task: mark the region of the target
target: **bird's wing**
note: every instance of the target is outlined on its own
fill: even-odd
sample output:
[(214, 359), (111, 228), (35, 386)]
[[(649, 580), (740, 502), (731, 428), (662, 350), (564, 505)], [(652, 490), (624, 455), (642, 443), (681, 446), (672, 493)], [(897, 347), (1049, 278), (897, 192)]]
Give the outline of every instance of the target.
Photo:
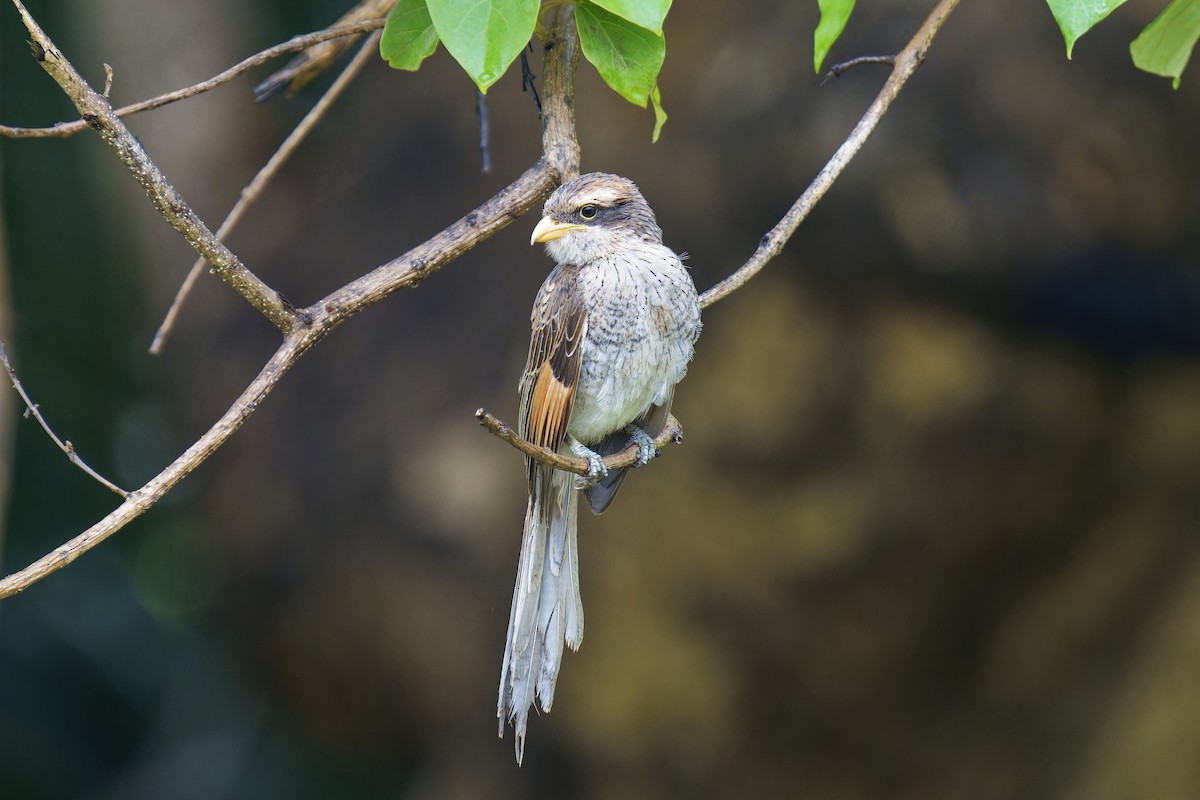
[(539, 292), (532, 314), (532, 334), (528, 360), (520, 385), (521, 405), (519, 419), (519, 433), (530, 443), (556, 450), (564, 440), (576, 393), (582, 357), (582, 346), (586, 331), (586, 313), (576, 288), (576, 269), (560, 265), (549, 276)]

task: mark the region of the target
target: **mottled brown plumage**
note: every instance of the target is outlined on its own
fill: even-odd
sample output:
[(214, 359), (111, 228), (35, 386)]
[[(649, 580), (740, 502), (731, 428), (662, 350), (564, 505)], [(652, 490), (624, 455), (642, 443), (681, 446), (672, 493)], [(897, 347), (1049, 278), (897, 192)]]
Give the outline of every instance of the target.
[(532, 443), (587, 459), (592, 469), (587, 480), (528, 461), (529, 497), (499, 692), (498, 713), (501, 736), (509, 720), (515, 725), (517, 763), (522, 759), (529, 710), (536, 700), (549, 712), (565, 645), (577, 650), (583, 635), (583, 613), (578, 584), (576, 523), (579, 488), (585, 490), (593, 512), (603, 512), (622, 483), (626, 470), (605, 471), (599, 459), (626, 446), (632, 438), (642, 449), (641, 464), (654, 455), (651, 438), (662, 430), (670, 410), (675, 385), (683, 378), (700, 330), (700, 311), (695, 287), (678, 256), (664, 245), (654, 215), (634, 183), (614, 175), (593, 172), (564, 184), (547, 199), (543, 217), (534, 230), (531, 243), (544, 243), (557, 264), (540, 289), (533, 308), (530, 352), (520, 385), (519, 433)]

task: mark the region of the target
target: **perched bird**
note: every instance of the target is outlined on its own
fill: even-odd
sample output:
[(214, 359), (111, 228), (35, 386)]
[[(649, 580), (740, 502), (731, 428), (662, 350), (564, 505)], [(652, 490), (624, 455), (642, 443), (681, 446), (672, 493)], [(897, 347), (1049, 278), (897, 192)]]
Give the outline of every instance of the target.
[(583, 636), (583, 612), (579, 588), (577, 534), (578, 491), (583, 490), (594, 513), (603, 513), (623, 481), (625, 470), (606, 471), (601, 459), (635, 442), (639, 448), (638, 467), (655, 455), (653, 439), (666, 425), (676, 384), (684, 377), (702, 324), (696, 288), (678, 255), (665, 246), (653, 213), (634, 182), (611, 174), (587, 173), (564, 184), (549, 196), (530, 243), (543, 243), (557, 264), (540, 288), (533, 307), (531, 344), (520, 386), (519, 433), (529, 442), (589, 461), (587, 478), (547, 467), (528, 459), (528, 502), (499, 690), (498, 712), (500, 737), (510, 720), (515, 726), (517, 764), (522, 760), (529, 711), (536, 699), (549, 712), (565, 646), (578, 649)]

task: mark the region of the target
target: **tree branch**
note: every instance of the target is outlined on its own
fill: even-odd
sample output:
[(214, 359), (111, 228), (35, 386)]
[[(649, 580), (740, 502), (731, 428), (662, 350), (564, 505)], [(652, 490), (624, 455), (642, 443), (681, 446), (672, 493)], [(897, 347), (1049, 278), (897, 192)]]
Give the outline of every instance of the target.
[(929, 47), (943, 24), (961, 0), (940, 0), (909, 43), (895, 57), (893, 71), (877, 96), (851, 133), (777, 225), (763, 236), (755, 253), (742, 267), (701, 295), (701, 307), (706, 308), (725, 298), (752, 278), (779, 253), (815, 205), (827, 192), (876, 127), (896, 97), (924, 60)]
[[(234, 66), (205, 81), (151, 98), (121, 107), (113, 112), (122, 118), (195, 96), (225, 84), (254, 68), (285, 54), (307, 49), (317, 44), (340, 38), (357, 36), (364, 32), (382, 28), (385, 21), (384, 17), (345, 25), (336, 25), (320, 31), (295, 37), (251, 56)], [(68, 137), (88, 129), (89, 123), (81, 119), (70, 122), (61, 122), (49, 127), (16, 127), (0, 125), (0, 136), (11, 138), (25, 138)]]
[(32, 416), (41, 426), (45, 432), (66, 455), (70, 461), (99, 483), (122, 497), (128, 497), (129, 493), (107, 479), (84, 462), (70, 441), (60, 439), (53, 431), (23, 387), (10, 362), (4, 344), (0, 341), (0, 360), (11, 381), (13, 387), (26, 405), (25, 417)]
[[(357, 35), (327, 40), (307, 48), (280, 70), (274, 73), (254, 87), (254, 93), (257, 101), (262, 102), (284, 88), (289, 95), (306, 85), (330, 66), (341, 52), (353, 43)], [(370, 20), (385, 21), (397, 0), (362, 0), (334, 23), (334, 27)]]
[(32, 39), (31, 48), (35, 58), (67, 95), (85, 120), (114, 151), (142, 186), (160, 213), (212, 266), (221, 278), (285, 333), (307, 321), (275, 291), (248, 270), (196, 215), (153, 162), (139, 141), (115, 114), (107, 99), (93, 90), (36, 23), (19, 0), (13, 0)]
[(170, 465), (139, 489), (127, 495), (123, 503), (90, 528), (18, 572), (12, 574), (0, 581), (0, 598), (11, 596), (76, 560), (79, 556), (101, 543), (147, 510), (224, 443), (248, 418), (304, 350), (311, 345), (302, 334), (289, 338), (221, 419)]
[[(481, 407), (475, 415), (481, 426), (528, 457), (547, 466), (581, 475), (588, 475), (590, 465), (584, 459), (562, 455), (547, 448), (532, 444), (522, 437), (512, 428)], [(680, 423), (673, 415), (669, 415), (666, 424), (661, 432), (653, 439), (656, 449), (661, 450), (669, 444), (681, 444), (683, 440), (683, 431)], [(632, 443), (624, 449), (601, 460), (608, 470), (631, 467), (637, 462), (640, 452), (637, 444)]]
[(17, 593), (68, 564), (140, 516), (227, 441), (264, 400), (282, 376), (309, 348), (356, 312), (400, 288), (415, 285), (449, 261), (500, 230), (536, 204), (567, 177), (578, 173), (579, 146), (575, 136), (572, 79), (577, 58), (578, 40), (569, 8), (558, 8), (546, 45), (543, 156), (508, 187), (430, 240), (337, 291), (302, 312), (310, 324), (294, 326), (286, 333), (284, 343), (244, 392), (210, 430), (154, 478), (126, 497), (125, 501), (102, 520), (68, 542), (0, 582), (0, 599)]

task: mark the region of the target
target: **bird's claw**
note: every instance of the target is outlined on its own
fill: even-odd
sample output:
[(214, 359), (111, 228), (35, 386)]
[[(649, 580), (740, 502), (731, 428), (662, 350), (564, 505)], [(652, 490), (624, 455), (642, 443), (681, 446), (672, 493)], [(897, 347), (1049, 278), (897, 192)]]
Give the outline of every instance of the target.
[(630, 436), (632, 442), (638, 446), (638, 456), (634, 466), (638, 468), (645, 466), (648, 462), (658, 455), (658, 451), (653, 438), (642, 429), (630, 424), (625, 430)]
[(588, 462), (588, 473), (584, 475), (577, 475), (575, 479), (575, 488), (582, 490), (591, 488), (608, 475), (608, 470), (599, 454), (576, 442), (571, 448), (574, 455)]

